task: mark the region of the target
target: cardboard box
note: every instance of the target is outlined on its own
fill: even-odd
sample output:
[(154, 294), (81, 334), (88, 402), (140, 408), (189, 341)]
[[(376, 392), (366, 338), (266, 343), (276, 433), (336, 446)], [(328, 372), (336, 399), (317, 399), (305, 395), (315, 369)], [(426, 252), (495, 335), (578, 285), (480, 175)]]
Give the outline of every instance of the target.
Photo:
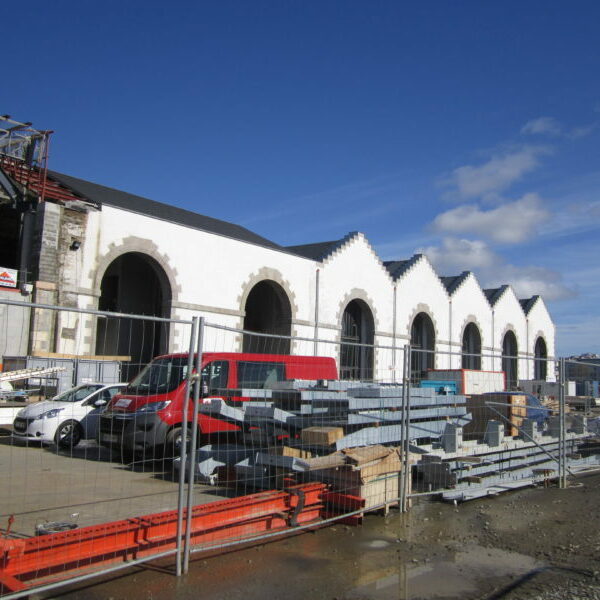
[[(517, 436), (527, 414), (527, 395), (517, 392), (509, 394), (498, 394), (472, 395), (467, 397), (467, 409), (472, 415), (472, 421), (464, 427), (464, 440), (483, 439), (488, 421), (493, 420), (499, 421), (504, 425), (505, 435), (511, 437)], [(485, 403), (495, 403), (489, 405)]]
[(286, 456), (305, 459), (308, 458), (312, 458), (312, 453), (308, 451), (296, 448), (281, 445), (283, 446), (274, 446), (268, 448), (268, 453), (280, 456)]
[(303, 443), (309, 446), (329, 446), (331, 445), (344, 436), (344, 431), (342, 427), (320, 427), (316, 426), (303, 429), (301, 432), (301, 438)]

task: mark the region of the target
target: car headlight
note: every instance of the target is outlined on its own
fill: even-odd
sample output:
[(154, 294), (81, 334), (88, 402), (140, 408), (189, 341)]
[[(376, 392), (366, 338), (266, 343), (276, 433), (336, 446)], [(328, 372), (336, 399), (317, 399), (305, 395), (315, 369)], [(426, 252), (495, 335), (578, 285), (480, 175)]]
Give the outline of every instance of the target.
[(56, 408), (45, 412), (37, 416), (36, 419), (53, 418), (55, 418), (60, 412), (64, 410), (64, 408)]
[(167, 401), (155, 402), (149, 403), (140, 407), (136, 412), (141, 413), (151, 413), (160, 411), (169, 406), (172, 401), (168, 400)]

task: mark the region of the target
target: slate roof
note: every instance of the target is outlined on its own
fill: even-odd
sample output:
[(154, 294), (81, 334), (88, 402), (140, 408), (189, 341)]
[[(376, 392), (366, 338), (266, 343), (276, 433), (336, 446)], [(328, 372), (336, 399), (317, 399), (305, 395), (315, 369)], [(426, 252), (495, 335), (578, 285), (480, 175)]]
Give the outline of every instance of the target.
[(483, 290), (489, 302), (492, 306), (496, 303), (509, 286), (507, 285), (500, 286), (502, 287), (491, 289), (487, 289)]
[(468, 271), (463, 271), (460, 275), (454, 276), (444, 276), (440, 277), (442, 282), (449, 294), (454, 293), (458, 288), (465, 280), (469, 276), (470, 272)]
[(414, 254), (410, 259), (406, 260), (386, 261), (383, 263), (385, 267), (388, 271), (393, 279), (396, 280), (400, 278), (409, 268), (415, 264), (422, 258), (423, 254)]
[(344, 240), (335, 240), (333, 241), (319, 242), (315, 243), (285, 247), (288, 251), (316, 261), (320, 261), (331, 253)]
[(270, 248), (280, 250), (285, 250), (283, 247), (239, 225), (217, 219), (118, 190), (53, 171), (48, 171), (48, 176), (52, 179), (69, 188), (79, 195), (84, 197), (100, 206), (106, 205), (161, 219), (196, 229)]
[(519, 299), (519, 302), (521, 305), (525, 314), (528, 314), (531, 310), (535, 304), (536, 302), (540, 297), (539, 295), (535, 295), (528, 299)]

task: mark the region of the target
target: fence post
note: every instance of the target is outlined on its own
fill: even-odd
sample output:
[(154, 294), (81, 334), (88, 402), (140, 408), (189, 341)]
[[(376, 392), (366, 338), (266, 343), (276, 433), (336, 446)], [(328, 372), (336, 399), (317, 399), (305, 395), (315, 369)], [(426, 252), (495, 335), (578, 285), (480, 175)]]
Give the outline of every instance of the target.
[(566, 467), (567, 458), (566, 460), (566, 426), (565, 403), (565, 374), (565, 359), (560, 357), (559, 362), (559, 487), (562, 489), (567, 488)]
[(193, 404), (193, 410), (188, 481), (185, 537), (183, 567), (183, 573), (187, 575), (189, 565), (192, 518), (194, 482), (195, 478), (196, 456), (196, 452), (198, 433), (198, 420), (199, 402), (202, 384), (201, 378), (204, 331), (205, 322), (204, 317), (200, 317), (198, 324), (198, 337), (196, 359)]
[(411, 346), (407, 343), (403, 349), (402, 405), (401, 438), (402, 456), (400, 485), (401, 483), (400, 496), (400, 512), (406, 512), (408, 505), (408, 483), (411, 476), (410, 470), (409, 451), (410, 445), (409, 441), (410, 425), (410, 376), (411, 354)]
[(186, 389), (185, 393), (182, 420), (183, 425), (180, 452), (180, 466), (178, 487), (177, 532), (176, 546), (177, 550), (176, 559), (176, 575), (179, 576), (183, 574), (182, 568), (183, 538), (183, 517), (184, 503), (186, 460), (187, 432), (187, 417), (188, 411), (190, 390), (192, 382), (192, 378), (198, 321), (198, 317), (193, 317), (192, 322), (188, 357)]

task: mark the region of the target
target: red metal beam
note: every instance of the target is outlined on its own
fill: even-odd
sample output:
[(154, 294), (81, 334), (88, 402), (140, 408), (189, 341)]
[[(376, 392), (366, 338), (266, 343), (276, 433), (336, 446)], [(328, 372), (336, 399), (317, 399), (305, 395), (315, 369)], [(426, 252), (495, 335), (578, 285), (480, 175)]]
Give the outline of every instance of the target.
[[(55, 581), (66, 580), (84, 569), (101, 569), (102, 565), (146, 557), (175, 548), (177, 543), (177, 511), (169, 511), (28, 539), (0, 539), (0, 578), (1, 592), (20, 591), (48, 582), (48, 577)], [(268, 491), (193, 507), (191, 537), (193, 544), (213, 544), (220, 541), (242, 539), (264, 533), (284, 530), (291, 527), (292, 522), (300, 524), (319, 521), (324, 509), (322, 498), (327, 488), (322, 482), (292, 486), (285, 491)]]

